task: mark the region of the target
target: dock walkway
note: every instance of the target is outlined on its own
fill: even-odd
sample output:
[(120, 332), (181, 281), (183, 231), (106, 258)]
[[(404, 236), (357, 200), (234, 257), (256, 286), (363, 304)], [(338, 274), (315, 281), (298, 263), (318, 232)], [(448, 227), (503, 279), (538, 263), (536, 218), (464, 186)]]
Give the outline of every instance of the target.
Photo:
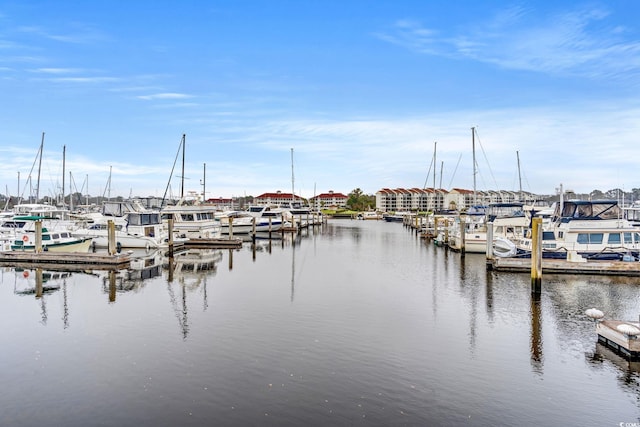
[(49, 252), (45, 251), (40, 253), (16, 251), (2, 251), (0, 254), (0, 264), (9, 264), (13, 267), (32, 267), (35, 265), (45, 265), (49, 267), (73, 266), (75, 268), (106, 269), (116, 269), (125, 268), (130, 265), (131, 257), (127, 254), (120, 254), (111, 256), (103, 253), (82, 253), (60, 252)]
[[(542, 269), (544, 273), (567, 274), (582, 274), (624, 276), (640, 276), (640, 262), (612, 261), (592, 261), (578, 262), (556, 259), (542, 259)], [(487, 261), (487, 268), (495, 271), (518, 272), (531, 272), (531, 258), (501, 258), (497, 257)]]

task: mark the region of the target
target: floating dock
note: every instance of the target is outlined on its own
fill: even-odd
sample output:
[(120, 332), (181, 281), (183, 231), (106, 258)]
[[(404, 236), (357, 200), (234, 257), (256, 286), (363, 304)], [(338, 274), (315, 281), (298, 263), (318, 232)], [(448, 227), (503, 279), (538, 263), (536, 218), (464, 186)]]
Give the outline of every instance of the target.
[(602, 320), (597, 322), (596, 329), (598, 336), (598, 342), (612, 349), (618, 353), (630, 359), (640, 359), (640, 340), (637, 335), (624, 333), (623, 331), (628, 330), (635, 333), (640, 326), (640, 322), (629, 322), (613, 320)]
[[(640, 262), (612, 261), (589, 261), (579, 262), (557, 259), (546, 259), (542, 258), (542, 269), (544, 273), (561, 274), (583, 274), (600, 275), (623, 276), (640, 276)], [(497, 257), (487, 261), (487, 268), (494, 271), (511, 272), (531, 272), (531, 258), (501, 258)]]
[(118, 269), (130, 267), (131, 257), (127, 254), (111, 255), (96, 253), (47, 252), (47, 251), (38, 253), (22, 251), (4, 251), (0, 253), (0, 264), (9, 264), (13, 267), (19, 267), (28, 268), (40, 265), (45, 265), (48, 267), (71, 267), (83, 269)]
[(188, 248), (199, 248), (206, 249), (204, 248), (219, 249), (237, 249), (242, 247), (242, 239), (238, 238), (197, 238), (195, 239), (190, 239), (184, 243), (184, 246)]

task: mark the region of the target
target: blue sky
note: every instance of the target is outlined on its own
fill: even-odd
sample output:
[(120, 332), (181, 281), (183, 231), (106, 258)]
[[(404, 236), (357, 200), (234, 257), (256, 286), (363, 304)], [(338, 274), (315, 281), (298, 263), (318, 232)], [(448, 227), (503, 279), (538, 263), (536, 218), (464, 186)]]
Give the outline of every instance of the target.
[[(186, 134), (185, 189), (201, 192), (206, 163), (206, 197), (253, 195), (292, 188), (291, 148), (293, 149), (294, 192), (306, 197), (331, 190), (347, 194), (356, 187), (371, 195), (381, 188), (434, 186), (432, 161), (436, 151), (436, 187), (473, 189), (471, 126), (476, 128), (477, 189), (519, 190), (521, 176), (523, 190), (552, 195), (560, 184), (577, 192), (640, 187), (638, 144), (640, 133), (640, 3), (631, 0), (610, 2), (380, 1), (47, 1), (11, 0), (0, 3), (0, 192), (30, 194), (26, 183), (45, 132), (39, 196), (59, 194), (62, 182), (64, 145), (66, 193), (71, 176), (73, 190), (94, 195), (106, 194), (111, 170), (111, 195), (155, 196), (180, 195), (180, 161), (171, 175), (182, 135)], [(34, 189), (37, 169), (31, 172)]]

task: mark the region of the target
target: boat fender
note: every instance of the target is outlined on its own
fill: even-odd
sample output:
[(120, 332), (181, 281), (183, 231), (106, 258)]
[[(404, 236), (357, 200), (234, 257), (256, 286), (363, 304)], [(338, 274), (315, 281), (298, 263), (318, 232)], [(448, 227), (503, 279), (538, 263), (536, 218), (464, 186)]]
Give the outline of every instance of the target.
[(122, 249), (122, 244), (119, 242), (117, 242), (116, 245), (116, 251), (117, 253), (121, 253)]

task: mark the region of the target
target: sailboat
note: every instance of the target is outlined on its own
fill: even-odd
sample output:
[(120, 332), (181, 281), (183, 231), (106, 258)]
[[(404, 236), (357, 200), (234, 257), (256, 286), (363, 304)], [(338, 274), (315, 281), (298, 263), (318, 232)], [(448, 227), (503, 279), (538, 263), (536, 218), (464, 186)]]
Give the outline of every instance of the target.
[[(186, 135), (183, 134), (180, 145), (182, 152), (182, 160), (181, 189), (180, 198), (176, 204), (164, 206), (161, 211), (163, 223), (168, 223), (169, 218), (173, 218), (173, 228), (175, 235), (180, 238), (191, 239), (207, 239), (218, 237), (221, 231), (220, 222), (216, 218), (218, 210), (215, 206), (205, 204), (205, 195), (203, 190), (202, 203), (195, 197), (188, 201), (184, 194), (185, 158)], [(205, 180), (206, 178), (206, 168), (205, 170)]]
[(476, 129), (472, 126), (473, 178), (473, 189), (474, 199), (473, 206), (454, 220), (454, 224), (449, 236), (449, 246), (455, 250), (462, 250), (463, 240), (462, 232), (464, 235), (464, 251), (471, 253), (487, 253), (487, 223), (493, 223), (493, 245), (496, 254), (512, 255), (514, 251), (513, 245), (508, 243), (518, 241), (524, 236), (529, 224), (529, 220), (525, 214), (524, 204), (520, 202), (499, 202), (486, 205), (479, 205), (477, 199), (476, 181), (477, 169), (475, 154), (475, 143)]

